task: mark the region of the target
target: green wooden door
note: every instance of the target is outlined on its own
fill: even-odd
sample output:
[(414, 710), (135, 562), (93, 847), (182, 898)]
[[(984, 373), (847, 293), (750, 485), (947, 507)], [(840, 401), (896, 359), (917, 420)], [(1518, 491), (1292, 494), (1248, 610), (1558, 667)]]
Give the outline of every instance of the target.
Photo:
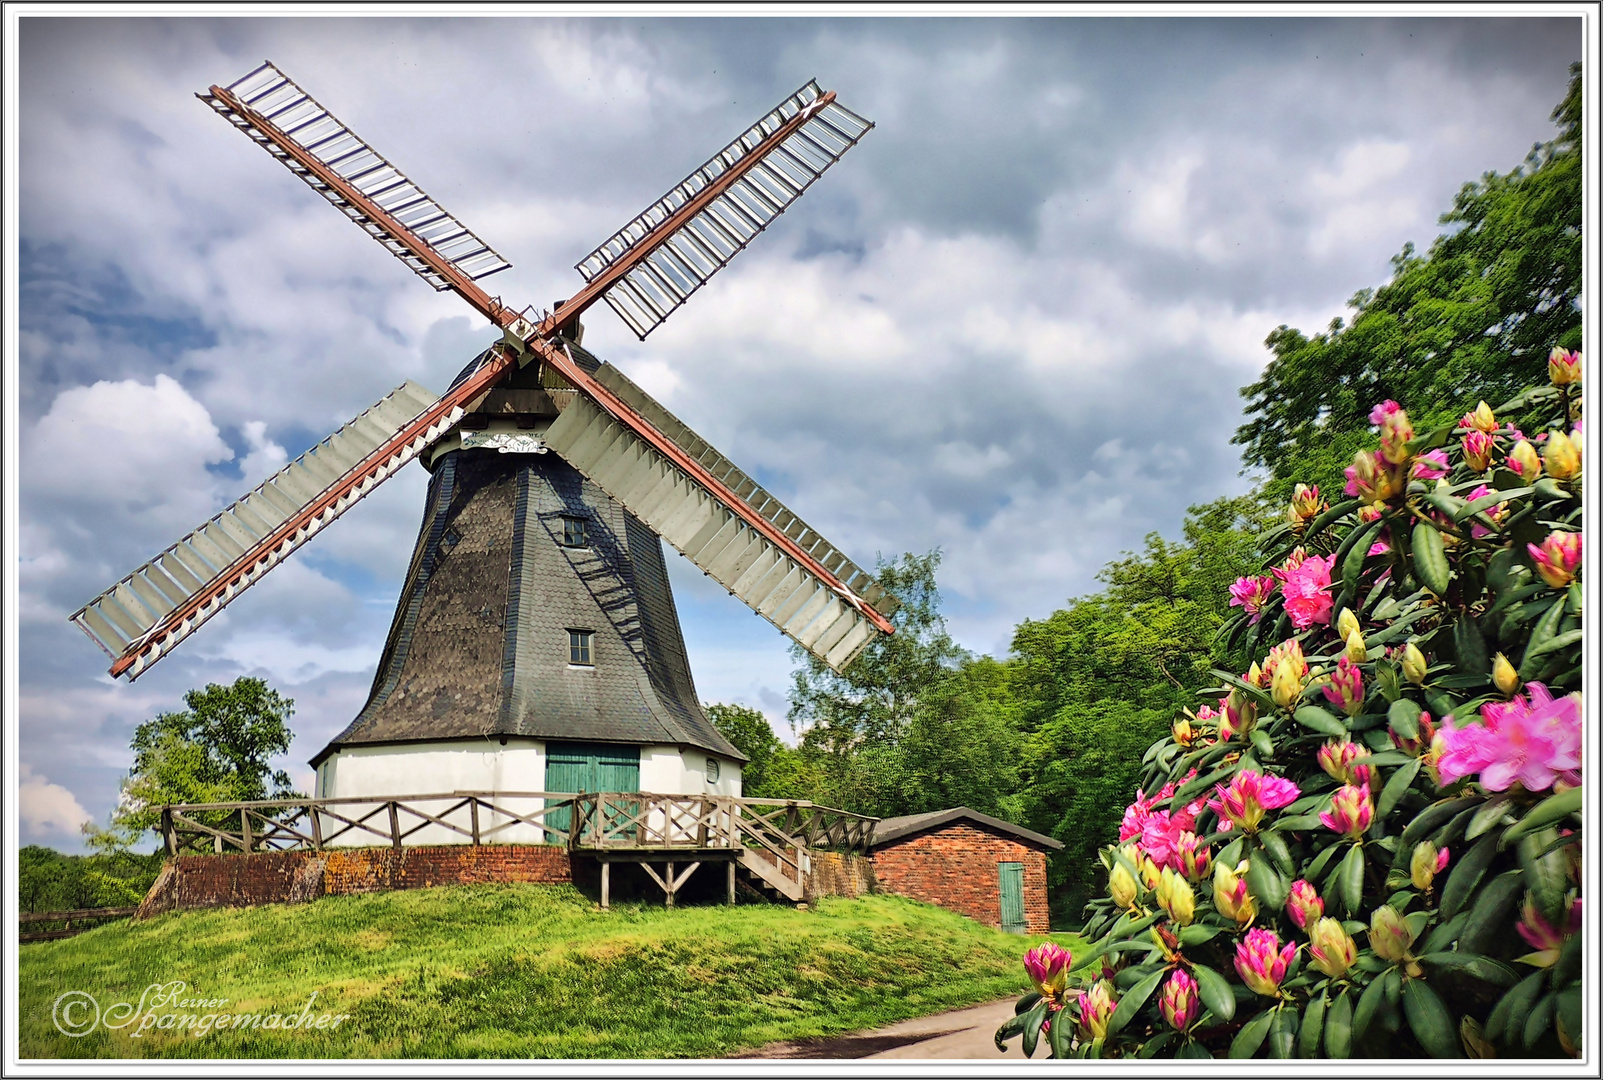
[[(635, 746), (551, 742), (546, 745), (547, 761), (545, 791), (562, 793), (631, 792), (639, 790), (639, 748)], [(571, 821), (571, 811), (565, 808), (549, 814), (546, 821), (554, 828), (567, 829)]]
[(1023, 887), (1023, 863), (1005, 862), (998, 864), (999, 873), (1001, 928), (1005, 933), (1026, 934), (1027, 924), (1025, 913)]

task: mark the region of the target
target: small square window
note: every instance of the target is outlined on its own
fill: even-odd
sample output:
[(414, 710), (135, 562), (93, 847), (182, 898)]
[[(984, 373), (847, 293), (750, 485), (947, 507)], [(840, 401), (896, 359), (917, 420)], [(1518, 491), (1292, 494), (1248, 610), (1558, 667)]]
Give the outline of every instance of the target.
[(589, 546), (589, 535), (586, 518), (571, 516), (563, 516), (563, 545), (572, 548), (580, 548)]
[(569, 629), (570, 664), (588, 666), (593, 666), (593, 632), (585, 630), (573, 630)]

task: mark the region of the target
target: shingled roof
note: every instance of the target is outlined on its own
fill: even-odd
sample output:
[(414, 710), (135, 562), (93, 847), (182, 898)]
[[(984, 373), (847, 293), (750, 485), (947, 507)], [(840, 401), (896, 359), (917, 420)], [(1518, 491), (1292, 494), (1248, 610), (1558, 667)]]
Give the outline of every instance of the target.
[[(574, 741), (691, 746), (746, 760), (710, 723), (697, 699), (658, 536), (555, 454), (502, 453), (492, 449), (456, 449), (436, 459), (420, 534), (368, 702), (353, 722), (312, 759), (313, 766), (346, 746), (517, 736)], [(593, 633), (593, 667), (569, 664), (569, 630)], [(590, 542), (581, 548), (563, 545), (565, 518), (583, 518)], [(574, 347), (575, 357), (594, 365), (594, 358)]]
[(876, 826), (870, 848), (874, 848), (921, 833), (934, 830), (953, 822), (968, 820), (986, 828), (1013, 836), (1027, 843), (1053, 850), (1061, 850), (1065, 845), (1060, 841), (963, 806), (951, 809), (882, 819)]

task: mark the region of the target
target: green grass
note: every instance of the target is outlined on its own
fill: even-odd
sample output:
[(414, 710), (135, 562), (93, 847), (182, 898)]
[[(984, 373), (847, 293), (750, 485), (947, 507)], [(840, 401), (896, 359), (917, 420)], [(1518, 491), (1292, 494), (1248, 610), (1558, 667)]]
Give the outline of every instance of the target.
[[(604, 912), (571, 886), (464, 886), (322, 899), (310, 904), (174, 913), (143, 922), (111, 925), (60, 941), (20, 948), (20, 1051), (23, 1058), (104, 1057), (408, 1057), (477, 1058), (718, 1057), (774, 1041), (855, 1031), (1021, 993), (1027, 985), (1020, 961), (1024, 948), (1039, 941), (1000, 933), (941, 909), (892, 896), (821, 900), (808, 912), (781, 906), (693, 907), (623, 906)], [(226, 1030), (200, 1035), (174, 1030), (95, 1032), (78, 1039), (60, 1035), (52, 1021), (52, 1005), (65, 991), (87, 991), (102, 1005), (137, 1001), (147, 985), (183, 979), (189, 998), (227, 998), (226, 1006), (156, 1011), (293, 1014), (317, 991), (312, 1011), (349, 1015), (336, 1029), (319, 1031)], [(1080, 943), (1067, 934), (1053, 937), (1073, 949)]]

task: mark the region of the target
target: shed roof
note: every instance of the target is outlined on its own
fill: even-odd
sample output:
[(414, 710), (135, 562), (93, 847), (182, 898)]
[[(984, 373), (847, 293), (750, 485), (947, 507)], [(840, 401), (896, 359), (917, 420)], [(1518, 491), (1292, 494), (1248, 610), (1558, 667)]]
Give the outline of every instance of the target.
[(1052, 850), (1060, 850), (1065, 846), (1061, 841), (979, 812), (965, 806), (950, 809), (883, 819), (877, 824), (870, 847), (875, 848), (923, 832), (934, 830), (953, 822), (968, 820), (989, 828), (1018, 838), (1026, 843)]

